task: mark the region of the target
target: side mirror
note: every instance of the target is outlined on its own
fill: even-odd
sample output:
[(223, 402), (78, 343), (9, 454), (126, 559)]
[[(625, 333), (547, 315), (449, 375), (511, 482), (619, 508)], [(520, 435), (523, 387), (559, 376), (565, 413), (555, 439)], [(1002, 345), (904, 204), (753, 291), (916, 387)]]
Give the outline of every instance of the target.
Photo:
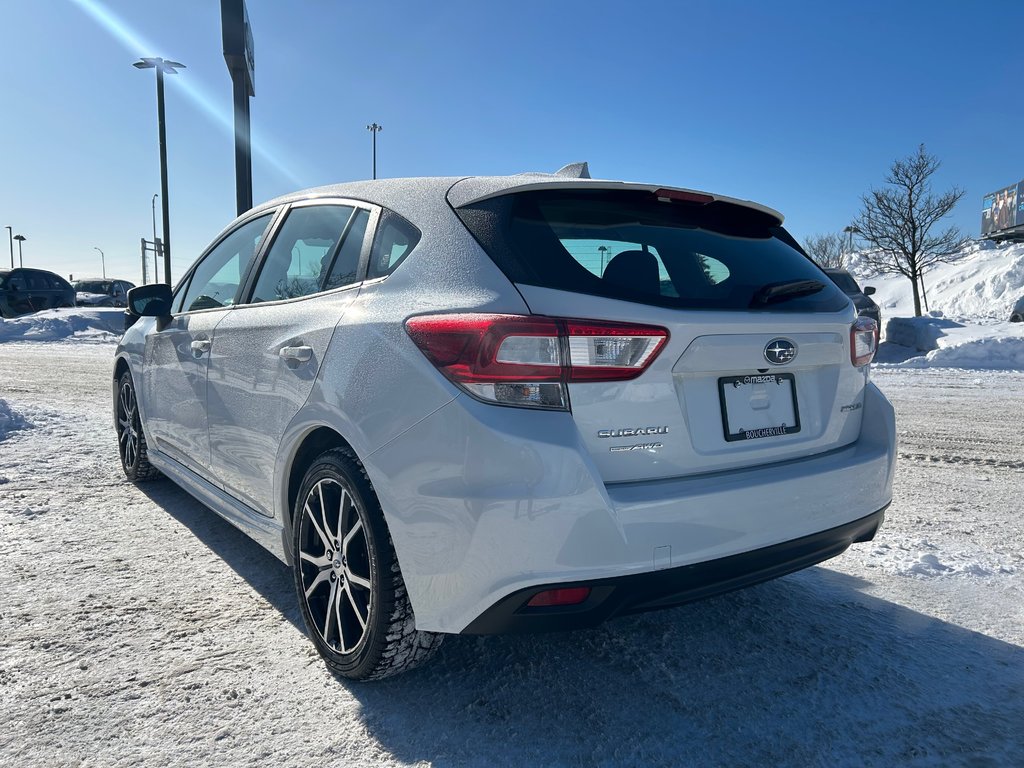
[(163, 282), (135, 287), (127, 292), (127, 306), (125, 312), (125, 330), (129, 328), (141, 317), (170, 318), (172, 298), (171, 287)]
[(876, 290), (873, 286), (865, 286), (863, 290), (864, 295), (869, 296), (875, 294)]

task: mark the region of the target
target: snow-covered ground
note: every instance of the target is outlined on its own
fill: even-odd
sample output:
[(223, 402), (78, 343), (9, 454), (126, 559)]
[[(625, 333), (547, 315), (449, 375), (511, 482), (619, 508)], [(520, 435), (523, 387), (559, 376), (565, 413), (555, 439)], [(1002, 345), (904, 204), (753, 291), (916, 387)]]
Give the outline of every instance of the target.
[[(931, 318), (894, 320), (872, 376), (896, 405), (900, 444), (894, 503), (879, 537), (828, 563), (763, 585), (681, 608), (617, 620), (591, 631), (522, 637), (450, 638), (430, 666), (394, 680), (360, 686), (329, 676), (304, 635), (288, 568), (168, 481), (133, 487), (120, 472), (110, 414), (112, 346), (123, 326), (122, 310), (61, 310), (0, 322), (0, 401), (0, 766), (340, 765), (983, 766), (1024, 765), (1024, 459), (1020, 447), (1024, 407), (1024, 324), (1005, 323), (1010, 303), (1024, 293), (1023, 247), (976, 250), (956, 267), (942, 267), (928, 278)], [(885, 319), (911, 316), (909, 283), (902, 279), (860, 279), (876, 286)]]
[(1024, 418), (1024, 373), (928, 369), (880, 369), (873, 376), (897, 407), (901, 443), (894, 502), (880, 536), (825, 564), (760, 586), (669, 611), (619, 619), (594, 630), (547, 635), (449, 639), (430, 666), (396, 679), (372, 684), (343, 683), (329, 675), (303, 633), (289, 572), (280, 562), (168, 481), (133, 487), (120, 472), (110, 414), (111, 345), (61, 341), (0, 343), (0, 398), (27, 428), (7, 432), (0, 453), (0, 766), (251, 766), (443, 766), (1007, 766), (1024, 764), (1024, 470), (1019, 434)]

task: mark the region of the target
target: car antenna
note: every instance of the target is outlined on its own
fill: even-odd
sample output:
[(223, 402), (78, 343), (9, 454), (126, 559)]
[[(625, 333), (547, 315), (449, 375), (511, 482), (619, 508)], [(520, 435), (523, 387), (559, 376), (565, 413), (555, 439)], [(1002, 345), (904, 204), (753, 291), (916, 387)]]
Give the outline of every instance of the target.
[(589, 167), (587, 162), (568, 163), (553, 174), (561, 177), (587, 179), (592, 178), (589, 171)]

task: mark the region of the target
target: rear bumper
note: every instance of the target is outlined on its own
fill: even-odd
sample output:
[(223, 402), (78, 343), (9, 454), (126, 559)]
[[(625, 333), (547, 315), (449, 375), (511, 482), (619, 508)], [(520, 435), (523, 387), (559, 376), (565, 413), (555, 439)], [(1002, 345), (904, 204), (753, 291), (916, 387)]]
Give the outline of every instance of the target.
[[(452, 633), (481, 630), (498, 605), (515, 614), (514, 596), (566, 584), (608, 584), (636, 578), (644, 589), (615, 591), (623, 596), (596, 609), (587, 623), (597, 623), (607, 615), (705, 596), (700, 583), (661, 586), (666, 573), (684, 574), (712, 563), (728, 562), (731, 573), (710, 578), (710, 594), (797, 570), (837, 554), (882, 521), (880, 511), (890, 503), (896, 450), (895, 422), (892, 407), (872, 384), (866, 389), (861, 433), (855, 442), (827, 453), (751, 468), (648, 482), (604, 484), (570, 415), (490, 406), (460, 396), (363, 460), (383, 508), (420, 630)], [(656, 590), (657, 597), (626, 599), (630, 591)], [(811, 549), (790, 550), (794, 546), (811, 538)], [(756, 553), (773, 553), (766, 566)], [(744, 577), (740, 566), (754, 569)]]
[[(872, 540), (884, 519), (884, 508), (868, 516), (835, 528), (781, 544), (714, 560), (670, 569), (599, 580), (541, 585), (520, 590), (504, 598), (483, 613), (463, 630), (463, 634), (491, 634), (560, 631), (594, 626), (615, 616), (672, 607), (753, 585), (806, 568), (841, 554), (853, 543)], [(526, 604), (540, 590), (588, 586), (592, 593), (582, 604), (566, 607), (531, 607)]]

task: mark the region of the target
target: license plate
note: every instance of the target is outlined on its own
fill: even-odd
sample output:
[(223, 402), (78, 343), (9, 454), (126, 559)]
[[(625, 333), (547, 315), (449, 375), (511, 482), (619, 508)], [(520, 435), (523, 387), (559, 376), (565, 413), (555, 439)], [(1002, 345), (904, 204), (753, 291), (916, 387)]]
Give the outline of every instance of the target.
[(725, 440), (729, 442), (776, 437), (800, 432), (800, 424), (794, 375), (790, 373), (770, 373), (718, 378), (720, 400)]

